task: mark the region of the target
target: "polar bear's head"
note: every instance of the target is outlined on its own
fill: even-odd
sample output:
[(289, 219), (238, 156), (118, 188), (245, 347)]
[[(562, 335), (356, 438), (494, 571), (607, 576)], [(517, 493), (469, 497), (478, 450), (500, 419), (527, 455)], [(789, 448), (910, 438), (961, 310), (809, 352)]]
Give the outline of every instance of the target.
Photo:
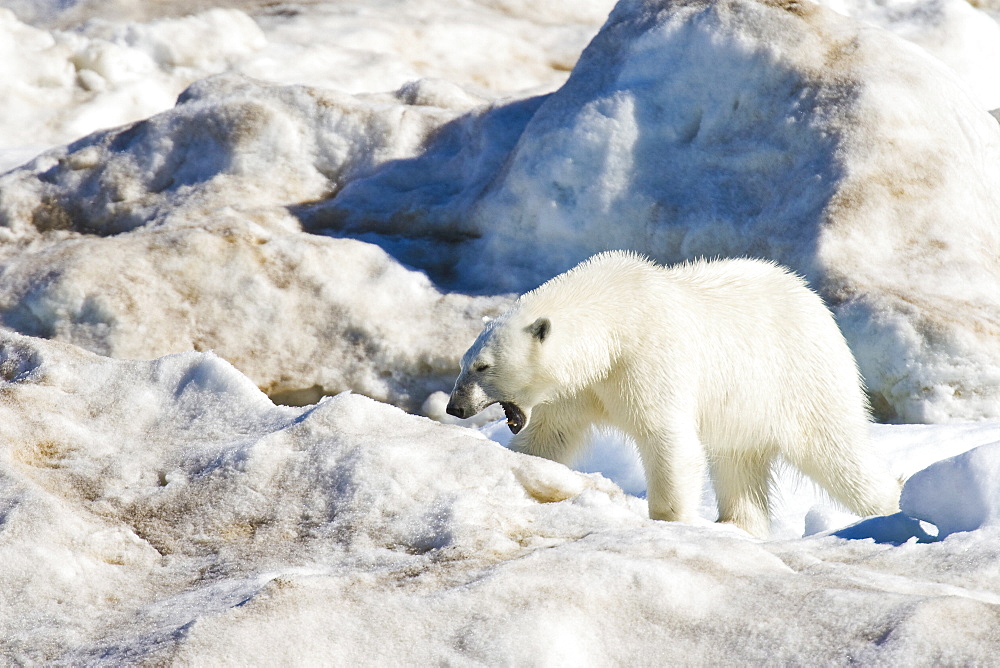
[(550, 319), (543, 317), (530, 319), (522, 310), (515, 308), (487, 324), (475, 342), (461, 359), (461, 371), (449, 400), (446, 412), (460, 418), (470, 417), (495, 403), (500, 403), (505, 412), (509, 428), (515, 435), (528, 423), (533, 407), (547, 398), (549, 384), (540, 371), (540, 361), (551, 327)]

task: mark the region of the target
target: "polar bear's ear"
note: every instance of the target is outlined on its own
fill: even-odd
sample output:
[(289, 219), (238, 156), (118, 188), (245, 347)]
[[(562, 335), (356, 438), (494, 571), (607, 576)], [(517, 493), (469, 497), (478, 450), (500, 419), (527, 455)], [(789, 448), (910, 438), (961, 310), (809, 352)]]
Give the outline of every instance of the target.
[(540, 317), (525, 329), (531, 334), (531, 336), (540, 342), (543, 342), (550, 332), (551, 326), (550, 320), (544, 317)]

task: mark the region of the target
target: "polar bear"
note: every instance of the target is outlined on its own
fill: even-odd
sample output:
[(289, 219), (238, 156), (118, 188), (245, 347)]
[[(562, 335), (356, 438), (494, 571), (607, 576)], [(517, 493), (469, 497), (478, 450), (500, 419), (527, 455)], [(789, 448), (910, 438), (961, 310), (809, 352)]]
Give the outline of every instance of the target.
[(593, 424), (625, 431), (636, 443), (646, 476), (649, 513), (652, 519), (690, 521), (696, 517), (706, 466), (716, 489), (720, 522), (730, 522), (756, 536), (765, 537), (770, 527), (769, 494), (773, 468), (779, 457), (801, 470), (850, 510), (862, 516), (897, 513), (901, 485), (880, 466), (870, 449), (868, 404), (854, 359), (829, 310), (803, 280), (773, 263), (748, 259), (696, 261), (665, 268), (630, 252), (614, 251), (599, 254), (520, 297), (505, 314), (488, 323), (466, 354), (446, 411), (464, 419), (499, 401), (514, 435), (511, 449), (565, 463), (572, 461), (585, 444)]

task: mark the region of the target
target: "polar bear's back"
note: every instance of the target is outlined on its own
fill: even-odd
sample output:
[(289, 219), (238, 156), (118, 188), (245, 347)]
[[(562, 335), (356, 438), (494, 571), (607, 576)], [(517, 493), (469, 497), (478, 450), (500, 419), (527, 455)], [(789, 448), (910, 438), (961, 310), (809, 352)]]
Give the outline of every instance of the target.
[[(786, 448), (810, 439), (819, 431), (828, 439), (834, 434), (853, 440), (867, 438), (868, 404), (856, 362), (830, 310), (802, 278), (771, 262), (746, 259), (691, 262), (663, 269), (663, 276), (675, 296), (678, 285), (687, 297), (683, 310), (690, 309), (690, 317), (700, 324), (699, 339), (687, 353), (698, 382), (698, 402), (707, 436), (718, 442), (734, 443), (732, 415), (741, 416), (743, 435), (776, 441)], [(719, 425), (716, 439), (710, 437), (714, 422)]]
[[(745, 348), (739, 342), (786, 351), (794, 357), (808, 354), (808, 350), (815, 348), (829, 354), (835, 351), (850, 354), (842, 335), (831, 313), (817, 293), (811, 290), (801, 277), (772, 262), (748, 259), (693, 262), (662, 269), (672, 295), (683, 294), (689, 306), (709, 330), (703, 333), (707, 338)], [(808, 364), (813, 364), (818, 360), (809, 359)]]
[(802, 278), (777, 264), (767, 260), (743, 258), (712, 260), (695, 260), (660, 268), (670, 281), (687, 286), (692, 290), (704, 291), (707, 296), (717, 291), (724, 294), (736, 291), (751, 296), (758, 295), (765, 299), (772, 299), (776, 296), (801, 294), (803, 290), (811, 292)]
[[(830, 311), (801, 277), (770, 261), (749, 259), (695, 260), (665, 267), (629, 251), (608, 251), (595, 256), (519, 299), (530, 318), (558, 313), (561, 318), (573, 323), (575, 336), (597, 333), (599, 341), (607, 338), (604, 328), (628, 328), (644, 342), (656, 343), (656, 331), (673, 346), (687, 343), (713, 351), (718, 343), (742, 348), (751, 343), (803, 353), (804, 339), (813, 339), (818, 347), (831, 346), (849, 353)], [(628, 331), (618, 331), (616, 338), (627, 340), (634, 337)]]
[[(777, 408), (791, 392), (802, 395), (792, 403), (809, 406), (814, 395), (820, 403), (836, 395), (851, 403), (864, 402), (854, 359), (829, 310), (802, 278), (772, 262), (752, 259), (697, 260), (664, 267), (632, 252), (612, 251), (601, 253), (520, 298), (518, 308), (526, 324), (538, 317), (553, 318), (553, 336), (560, 339), (557, 356), (575, 367), (588, 364), (601, 365), (621, 356), (661, 378), (650, 378), (651, 384), (681, 385), (700, 396), (700, 403), (730, 400), (746, 391), (748, 400), (773, 397)], [(585, 373), (575, 370), (560, 381), (569, 386), (576, 377), (594, 378), (606, 372), (596, 366)]]
[(657, 274), (658, 280), (666, 280), (674, 285), (686, 287), (693, 291), (704, 291), (707, 296), (716, 291), (726, 292), (739, 291), (750, 295), (758, 294), (767, 299), (783, 294), (798, 295), (808, 294), (815, 297), (802, 278), (770, 260), (743, 258), (710, 260), (698, 259), (664, 267), (656, 264), (644, 256), (630, 251), (607, 251), (594, 256), (564, 274), (556, 277), (540, 289), (559, 287), (566, 297), (566, 290), (597, 290), (610, 285), (624, 292), (649, 287), (643, 279)]

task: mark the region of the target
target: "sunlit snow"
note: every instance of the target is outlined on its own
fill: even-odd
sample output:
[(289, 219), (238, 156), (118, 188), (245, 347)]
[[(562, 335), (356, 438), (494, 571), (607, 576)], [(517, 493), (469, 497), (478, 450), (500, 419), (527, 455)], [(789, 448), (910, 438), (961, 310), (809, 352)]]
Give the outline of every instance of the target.
[[(666, 1), (370, 0), (363, 2), (133, 2), (0, 0), (0, 190), (0, 664), (469, 665), (990, 664), (1000, 651), (1000, 261), (1000, 122), (1000, 5), (993, 0)], [(514, 295), (607, 248), (635, 249), (666, 263), (704, 255), (774, 258), (800, 272), (831, 306), (860, 363), (878, 418), (871, 430), (880, 455), (905, 484), (898, 516), (853, 518), (790, 470), (778, 475), (772, 537), (764, 542), (714, 522), (714, 500), (707, 484), (697, 526), (648, 520), (643, 475), (632, 445), (603, 431), (575, 470), (506, 450), (510, 435), (495, 408), (467, 422), (443, 411), (462, 351)]]

